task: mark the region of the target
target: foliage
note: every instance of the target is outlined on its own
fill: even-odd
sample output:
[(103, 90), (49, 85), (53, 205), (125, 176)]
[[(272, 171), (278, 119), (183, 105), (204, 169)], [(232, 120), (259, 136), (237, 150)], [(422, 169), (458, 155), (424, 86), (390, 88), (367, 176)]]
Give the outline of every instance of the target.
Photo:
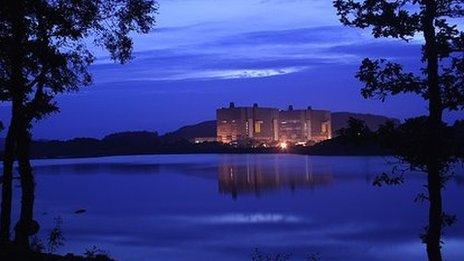
[(291, 254), (287, 253), (271, 253), (273, 254), (265, 253), (263, 252), (258, 249), (254, 249), (251, 255), (251, 259), (254, 261), (286, 261), (290, 260)]
[(454, 129), (442, 123), (439, 132), (441, 134), (433, 138), (439, 140), (440, 147), (440, 154), (433, 159), (429, 158), (428, 147), (429, 136), (428, 135), (429, 122), (426, 117), (418, 117), (416, 118), (408, 119), (404, 123), (397, 127), (390, 123), (383, 125), (378, 131), (379, 140), (383, 146), (392, 151), (402, 162), (410, 164), (412, 170), (426, 171), (428, 162), (435, 160), (441, 164), (440, 169), (446, 169), (452, 163), (457, 161), (458, 149), (456, 140), (453, 133)]
[(339, 130), (337, 135), (339, 135), (345, 139), (356, 142), (357, 143), (371, 139), (374, 133), (371, 131), (364, 121), (351, 117), (350, 117), (347, 123), (348, 126)]
[[(256, 261), (286, 261), (291, 260), (292, 254), (288, 252), (276, 253), (266, 253), (256, 248), (252, 250), (251, 256), (251, 260)], [(316, 261), (321, 260), (320, 254), (318, 253), (311, 253), (313, 252), (306, 254), (304, 260), (312, 261)]]
[[(413, 93), (419, 95), (429, 102), (429, 116), (407, 120), (405, 124), (398, 127), (391, 123), (384, 126), (378, 131), (378, 137), (385, 147), (389, 148), (402, 162), (410, 164), (411, 169), (425, 171), (432, 170), (440, 175), (440, 187), (446, 180), (450, 164), (456, 161), (461, 153), (457, 147), (455, 135), (450, 128), (442, 122), (442, 114), (444, 110), (459, 110), (464, 108), (464, 86), (463, 82), (464, 70), (464, 33), (460, 31), (453, 18), (459, 18), (464, 16), (464, 1), (446, 0), (439, 1), (417, 0), (335, 0), (334, 5), (342, 23), (347, 26), (372, 29), (372, 35), (376, 38), (384, 37), (393, 38), (409, 41), (415, 36), (420, 35), (424, 37), (421, 60), (424, 65), (421, 74), (405, 71), (402, 65), (383, 59), (364, 59), (356, 76), (365, 85), (361, 92), (365, 98), (377, 98), (383, 101), (389, 96), (404, 93)], [(389, 179), (386, 174), (379, 177), (376, 184), (385, 183), (397, 184), (402, 182), (400, 175), (397, 180)]]
[(31, 237), (31, 241), (30, 246), (31, 244), (31, 250), (32, 252), (41, 253), (45, 250), (45, 247), (41, 239), (35, 235)]
[(307, 261), (317, 261), (321, 260), (321, 257), (319, 253), (311, 253), (309, 254), (308, 254), (306, 258), (307, 258)]
[[(409, 72), (401, 64), (383, 59), (364, 59), (356, 76), (364, 85), (361, 93), (366, 98), (377, 98), (384, 102), (386, 97), (406, 93), (416, 94), (428, 102), (428, 117), (411, 119), (398, 128), (387, 126), (382, 130), (387, 146), (391, 147), (395, 155), (414, 169), (418, 169), (427, 173), (427, 187), (428, 194), (425, 198), (429, 201), (429, 222), (423, 239), (427, 246), (428, 260), (442, 260), (441, 251), (441, 235), (445, 219), (443, 215), (442, 189), (449, 176), (449, 166), (458, 158), (457, 151), (452, 145), (452, 135), (442, 119), (445, 110), (464, 110), (464, 33), (459, 30), (456, 18), (464, 18), (464, 1), (460, 0), (334, 0), (334, 5), (343, 25), (370, 30), (375, 38), (385, 37), (409, 41), (416, 36), (423, 37), (422, 54), (419, 60), (422, 64), (421, 73)], [(377, 184), (386, 183), (398, 184), (402, 182), (402, 176), (391, 179), (386, 174), (377, 178)]]
[[(335, 0), (334, 5), (342, 23), (348, 26), (362, 28), (371, 28), (373, 36), (377, 38), (384, 37), (396, 38), (409, 41), (418, 34), (428, 34), (428, 27), (432, 26), (437, 30), (432, 45), (424, 45), (422, 58), (423, 62), (430, 61), (429, 52), (435, 52), (440, 62), (438, 84), (442, 103), (442, 109), (457, 110), (464, 108), (464, 59), (462, 55), (464, 48), (464, 33), (460, 31), (454, 20), (448, 18), (458, 18), (464, 16), (464, 1), (447, 0), (433, 1), (436, 5), (434, 9), (424, 1), (414, 0), (362, 0)], [(422, 69), (423, 74), (417, 74), (405, 71), (402, 65), (385, 59), (373, 59), (365, 58), (356, 77), (365, 84), (362, 93), (364, 97), (369, 98), (377, 97), (383, 101), (389, 95), (396, 95), (402, 93), (415, 93), (426, 99), (431, 97), (427, 77), (422, 76), (429, 76), (428, 65)], [(431, 25), (428, 19), (432, 19)]]
[(50, 232), (47, 239), (48, 252), (51, 253), (55, 253), (58, 249), (60, 247), (64, 246), (65, 239), (63, 234), (62, 227), (63, 221), (61, 217), (57, 217), (54, 221), (55, 221), (55, 226)]
[[(2, 210), (0, 231), (1, 241), (8, 241), (11, 215), (11, 181), (13, 161), (17, 157), (21, 176), (22, 197), (20, 218), (15, 230), (15, 242), (25, 248), (29, 248), (29, 237), (32, 233), (30, 224), (34, 223), (33, 212), (35, 184), (30, 161), (30, 149), (32, 124), (34, 120), (39, 120), (52, 113), (60, 111), (55, 99), (58, 94), (77, 90), (83, 86), (90, 85), (92, 79), (88, 68), (95, 60), (93, 47), (103, 48), (109, 52), (112, 60), (125, 63), (132, 59), (133, 44), (131, 33), (148, 33), (155, 24), (155, 17), (158, 7), (155, 0), (18, 0), (14, 1), (4, 1), (0, 6), (0, 101), (10, 101), (12, 106), (10, 124), (5, 148), (4, 176), (8, 178), (8, 182), (4, 182), (2, 196)], [(55, 234), (56, 240), (60, 240), (60, 234)]]
[(400, 185), (404, 183), (404, 175), (392, 176), (386, 173), (382, 173), (382, 174), (376, 177), (373, 182), (373, 185), (376, 186), (380, 187), (385, 184), (386, 185)]
[(459, 158), (464, 162), (464, 120), (459, 120), (461, 121), (456, 121), (454, 125), (453, 126), (453, 132), (454, 140), (456, 141), (455, 146), (457, 149), (457, 153)]
[[(24, 99), (25, 111), (29, 119), (40, 119), (50, 113), (58, 111), (58, 106), (53, 99), (56, 94), (68, 91), (76, 91), (79, 87), (91, 84), (91, 76), (87, 68), (95, 59), (90, 42), (109, 51), (112, 59), (124, 63), (131, 59), (133, 42), (130, 37), (131, 32), (147, 33), (155, 23), (154, 15), (158, 9), (154, 0), (61, 0), (45, 1), (25, 0), (12, 4), (2, 4), (0, 8), (0, 24), (4, 25), (0, 28), (0, 90), (3, 95), (4, 100), (10, 100), (15, 92), (20, 91)], [(19, 36), (21, 40), (21, 53), (24, 60), (22, 71), (26, 80), (25, 85), (19, 90), (20, 86), (10, 86), (13, 80), (11, 54), (14, 42)], [(18, 18), (9, 16), (15, 13), (17, 8), (23, 8), (23, 17), (19, 18), (24, 23), (23, 35), (18, 35), (18, 28), (14, 28), (14, 20)]]
[(101, 249), (95, 246), (92, 246), (92, 247), (85, 250), (84, 254), (85, 258), (90, 259), (94, 259), (101, 258), (105, 257), (106, 259), (103, 260), (111, 260), (111, 259), (108, 252)]

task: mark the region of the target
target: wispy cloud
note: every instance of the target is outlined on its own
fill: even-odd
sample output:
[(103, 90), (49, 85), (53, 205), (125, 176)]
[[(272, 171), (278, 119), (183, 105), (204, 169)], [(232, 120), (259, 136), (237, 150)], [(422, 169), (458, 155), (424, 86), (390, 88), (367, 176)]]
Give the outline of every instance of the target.
[[(385, 54), (385, 50), (392, 46), (404, 47), (393, 40), (379, 44), (355, 30), (345, 30), (339, 26), (321, 26), (316, 27), (236, 33), (203, 39), (203, 42), (194, 41), (186, 45), (135, 52), (136, 59), (130, 64), (123, 67), (115, 65), (106, 57), (102, 57), (94, 67), (97, 83), (140, 81), (166, 81), (242, 79), (261, 78), (285, 75), (304, 71), (310, 68), (321, 68), (333, 65), (356, 64), (367, 54)], [(407, 50), (398, 54), (401, 58), (412, 54), (409, 49), (395, 48), (395, 50)], [(201, 31), (203, 26), (209, 27), (209, 25), (200, 24), (192, 27), (197, 31)], [(176, 28), (175, 33), (184, 30), (191, 30), (191, 27)]]
[(170, 76), (153, 77), (141, 78), (133, 78), (130, 80), (143, 81), (160, 81), (183, 80), (203, 80), (226, 79), (237, 79), (258, 78), (262, 78), (282, 75), (294, 73), (302, 71), (310, 67), (288, 67), (286, 68), (278, 68), (256, 69), (246, 69), (224, 70), (206, 70), (193, 72), (183, 73), (177, 73), (173, 72)]
[(211, 225), (244, 224), (258, 224), (281, 223), (300, 223), (306, 221), (302, 218), (294, 215), (290, 215), (271, 213), (255, 213), (249, 214), (235, 213), (227, 214), (215, 216), (203, 216), (197, 217), (193, 216), (185, 217), (177, 217), (177, 219), (180, 219), (186, 222), (192, 223), (207, 224)]

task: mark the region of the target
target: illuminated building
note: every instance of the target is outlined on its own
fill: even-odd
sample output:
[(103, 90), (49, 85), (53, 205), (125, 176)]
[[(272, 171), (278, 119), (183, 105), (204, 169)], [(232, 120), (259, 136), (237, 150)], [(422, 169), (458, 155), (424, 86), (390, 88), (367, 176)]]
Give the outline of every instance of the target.
[(292, 105), (288, 107), (290, 108), (286, 111), (279, 111), (279, 126), (280, 128), (279, 139), (283, 144), (288, 142), (291, 143), (296, 143), (310, 141), (312, 136), (311, 125), (311, 110), (294, 110)]
[(251, 140), (259, 142), (267, 143), (278, 142), (278, 122), (279, 110), (272, 108), (264, 108), (260, 107), (256, 104), (252, 107), (235, 107), (234, 103), (231, 103), (229, 108), (221, 108), (217, 110), (217, 139), (219, 142), (228, 143), (239, 141)]
[(273, 108), (264, 108), (260, 107), (256, 104), (252, 107), (237, 107), (232, 102), (228, 108), (221, 108), (217, 110), (217, 141), (227, 143), (250, 141), (265, 144), (280, 144), (279, 147), (283, 144), (306, 144), (309, 142), (319, 142), (325, 140), (330, 139), (332, 135), (331, 122), (331, 112), (322, 110), (314, 110), (310, 107), (302, 110), (294, 110), (292, 105), (288, 110), (280, 110)]
[(309, 108), (310, 119), (311, 125), (311, 135), (310, 140), (314, 142), (320, 142), (332, 138), (332, 132), (331, 115), (330, 111), (322, 110), (313, 110)]

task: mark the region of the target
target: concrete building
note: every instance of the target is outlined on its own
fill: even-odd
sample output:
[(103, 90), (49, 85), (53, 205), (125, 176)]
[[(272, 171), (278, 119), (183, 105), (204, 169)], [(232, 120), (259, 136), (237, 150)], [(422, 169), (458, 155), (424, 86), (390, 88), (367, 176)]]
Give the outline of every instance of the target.
[(330, 111), (322, 110), (314, 110), (310, 109), (311, 133), (311, 138), (310, 140), (317, 143), (332, 138), (332, 132), (331, 113)]
[(229, 108), (221, 108), (217, 110), (217, 140), (220, 142), (229, 143), (237, 141), (242, 141), (249, 140), (267, 143), (278, 141), (278, 117), (279, 113), (277, 109), (271, 108), (261, 108), (256, 104), (252, 107), (235, 107), (234, 103), (230, 103)]
[(279, 112), (279, 141), (284, 142), (295, 143), (305, 143), (311, 140), (312, 135), (311, 126), (311, 112), (309, 109), (303, 110), (294, 110), (293, 106), (289, 106), (288, 110)]
[(228, 108), (221, 108), (217, 110), (217, 141), (225, 143), (230, 143), (234, 141), (243, 140), (247, 139), (249, 135), (249, 127), (248, 120), (250, 116), (248, 111), (245, 107), (237, 108), (235, 106), (232, 102)]
[(217, 110), (217, 141), (227, 143), (249, 141), (270, 145), (274, 145), (278, 143), (305, 144), (309, 142), (319, 142), (331, 138), (331, 117), (329, 111), (313, 110), (309, 107), (302, 110), (294, 110), (292, 105), (288, 110), (280, 110), (273, 108), (264, 108), (260, 107), (256, 104), (252, 107), (235, 107), (235, 103), (231, 103), (229, 108), (221, 108)]

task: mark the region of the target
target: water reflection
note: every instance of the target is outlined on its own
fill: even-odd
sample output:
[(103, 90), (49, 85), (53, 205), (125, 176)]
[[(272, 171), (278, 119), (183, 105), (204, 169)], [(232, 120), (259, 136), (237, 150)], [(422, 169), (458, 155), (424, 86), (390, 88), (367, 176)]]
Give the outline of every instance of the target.
[(311, 189), (317, 187), (322, 187), (331, 186), (333, 179), (332, 170), (328, 169), (315, 173), (313, 166), (313, 162), (307, 156), (304, 162), (299, 162), (290, 166), (283, 164), (281, 159), (276, 157), (272, 158), (260, 158), (247, 156), (243, 163), (243, 157), (239, 158), (232, 156), (227, 156), (220, 159), (218, 170), (218, 180), (219, 192), (222, 194), (229, 194), (235, 199), (241, 194), (254, 194), (259, 197), (263, 192), (269, 192), (283, 189), (287, 189), (294, 191), (297, 189)]
[[(375, 176), (391, 169), (384, 157), (311, 157), (282, 155), (165, 155), (39, 161), (34, 164), (38, 180), (37, 214), (42, 227), (42, 238), (52, 227), (53, 216), (63, 216), (67, 243), (63, 253), (80, 251), (94, 244), (108, 251), (118, 260), (250, 260), (250, 253), (255, 247), (267, 253), (292, 252), (292, 260), (304, 260), (308, 253), (320, 253), (321, 260), (426, 260), (425, 246), (416, 237), (423, 232), (423, 225), (427, 216), (427, 206), (413, 201), (425, 182), (425, 175), (411, 174), (403, 186), (378, 188), (371, 185)], [(464, 224), (459, 221), (445, 232), (444, 260), (463, 260)], [(445, 190), (447, 209), (460, 218), (464, 216), (464, 209), (460, 200), (464, 195), (462, 175), (456, 175)], [(88, 211), (81, 215), (74, 214), (75, 210), (83, 208)], [(462, 167), (455, 174), (463, 174)]]
[(112, 174), (156, 174), (160, 172), (160, 165), (156, 164), (141, 164), (119, 163), (81, 163), (79, 164), (61, 164), (53, 165), (37, 166), (33, 169), (41, 173), (60, 174), (72, 174), (87, 175), (98, 174), (104, 172), (108, 172)]

